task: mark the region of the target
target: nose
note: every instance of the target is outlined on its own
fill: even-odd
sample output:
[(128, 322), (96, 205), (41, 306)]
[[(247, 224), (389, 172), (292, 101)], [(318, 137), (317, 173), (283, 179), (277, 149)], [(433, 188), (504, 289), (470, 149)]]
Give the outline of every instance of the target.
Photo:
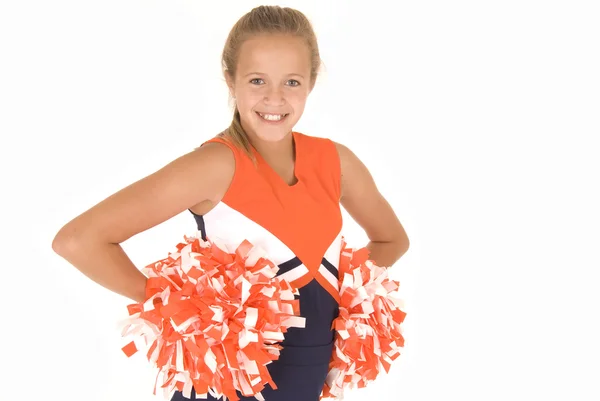
[(276, 85), (272, 86), (266, 91), (264, 99), (265, 103), (275, 106), (279, 106), (285, 104), (285, 99), (283, 89), (279, 86)]

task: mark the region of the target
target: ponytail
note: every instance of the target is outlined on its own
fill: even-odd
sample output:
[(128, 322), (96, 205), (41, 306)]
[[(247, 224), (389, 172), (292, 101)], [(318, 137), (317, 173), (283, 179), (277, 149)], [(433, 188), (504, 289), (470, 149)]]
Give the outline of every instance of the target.
[(240, 113), (236, 105), (234, 108), (233, 118), (231, 123), (229, 127), (220, 134), (220, 136), (226, 137), (237, 147), (241, 149), (254, 161), (256, 160), (251, 150), (252, 146), (245, 131), (244, 130), (241, 124), (241, 118)]

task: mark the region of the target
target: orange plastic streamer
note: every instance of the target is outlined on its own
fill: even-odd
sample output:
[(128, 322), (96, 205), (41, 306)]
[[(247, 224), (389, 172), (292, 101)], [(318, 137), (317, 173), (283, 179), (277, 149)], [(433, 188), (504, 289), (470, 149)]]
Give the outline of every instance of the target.
[(282, 340), (288, 327), (304, 327), (305, 319), (299, 316), (299, 301), (293, 298), (299, 291), (276, 275), (278, 267), (268, 259), (262, 250), (245, 241), (232, 253), (225, 251), (226, 247), (200, 238), (184, 236), (186, 241), (177, 245), (177, 251), (143, 269), (148, 278), (145, 303), (128, 305), (129, 318), (124, 322), (123, 337), (134, 337), (122, 350), (128, 356), (132, 356), (140, 349), (145, 349), (148, 360), (159, 369), (154, 390), (155, 395), (161, 373), (163, 378), (161, 386), (168, 400), (176, 389), (190, 399), (192, 386), (200, 399), (209, 393), (216, 398), (224, 397), (234, 401), (240, 400), (236, 392), (263, 400), (261, 393), (267, 383), (273, 388), (277, 388), (265, 366), (278, 358)]
[(392, 362), (400, 355), (400, 351), (404, 346), (401, 323), (405, 320), (406, 313), (400, 309), (403, 305), (401, 300), (391, 295), (399, 289), (399, 281), (389, 280), (387, 268), (378, 266), (368, 259), (369, 253), (367, 248), (356, 250), (347, 248), (344, 241), (342, 248), (339, 270), (340, 284), (340, 313), (331, 326), (336, 330), (335, 344), (325, 385), (320, 398), (329, 398), (342, 399), (345, 389), (362, 388), (374, 380), (383, 369), (388, 374)]

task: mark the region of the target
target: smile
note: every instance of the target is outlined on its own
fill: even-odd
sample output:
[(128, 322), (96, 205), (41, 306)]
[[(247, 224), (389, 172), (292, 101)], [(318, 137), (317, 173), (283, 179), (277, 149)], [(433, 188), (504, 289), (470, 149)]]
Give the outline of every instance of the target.
[(283, 121), (289, 114), (290, 113), (282, 114), (271, 114), (255, 112), (264, 121), (271, 123), (278, 123)]

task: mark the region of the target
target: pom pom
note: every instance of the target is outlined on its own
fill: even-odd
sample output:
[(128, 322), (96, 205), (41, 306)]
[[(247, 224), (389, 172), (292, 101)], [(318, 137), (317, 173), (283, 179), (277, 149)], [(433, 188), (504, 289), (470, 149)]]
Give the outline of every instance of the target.
[(403, 305), (402, 301), (390, 295), (399, 288), (399, 282), (388, 279), (388, 268), (378, 266), (368, 259), (369, 251), (366, 247), (359, 250), (348, 249), (343, 241), (339, 270), (340, 284), (340, 300), (339, 315), (332, 324), (332, 328), (336, 330), (336, 336), (327, 378), (320, 398), (330, 398), (343, 399), (344, 389), (363, 388), (375, 379), (382, 370), (389, 372), (390, 365), (400, 354), (400, 349), (404, 347), (401, 324), (407, 314), (400, 309)]
[(273, 388), (277, 388), (265, 366), (280, 357), (281, 342), (288, 327), (304, 327), (305, 321), (299, 314), (299, 304), (294, 295), (298, 294), (298, 290), (276, 275), (279, 268), (265, 256), (262, 250), (245, 241), (232, 254), (226, 251), (227, 247), (196, 237), (185, 237), (185, 242), (178, 244), (177, 251), (166, 258), (145, 267), (143, 271), (148, 277), (145, 302), (128, 306), (130, 316), (124, 323), (123, 336), (135, 338), (122, 349), (127, 356), (135, 354), (139, 348), (146, 348), (148, 360), (159, 369), (154, 390), (155, 395), (161, 373), (165, 398), (170, 398), (176, 389), (190, 399), (192, 386), (200, 399), (209, 393), (216, 398), (224, 397), (235, 401), (240, 400), (236, 392), (262, 400), (260, 392), (267, 383)]

